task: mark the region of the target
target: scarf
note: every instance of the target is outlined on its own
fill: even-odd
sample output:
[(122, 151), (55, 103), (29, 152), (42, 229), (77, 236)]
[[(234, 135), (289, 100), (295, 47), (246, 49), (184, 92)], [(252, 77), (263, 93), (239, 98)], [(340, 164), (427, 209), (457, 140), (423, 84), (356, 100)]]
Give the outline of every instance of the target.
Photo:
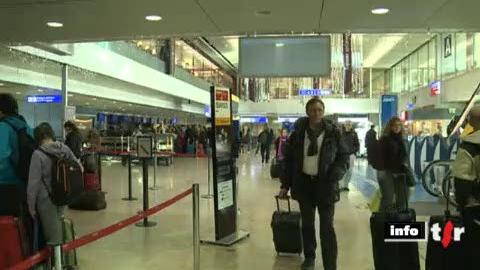
[(309, 124), (306, 129), (307, 135), (310, 141), (310, 146), (309, 144), (307, 155), (310, 156), (314, 156), (318, 154), (318, 138), (321, 134), (323, 132), (324, 126), (323, 121), (322, 123), (318, 128), (312, 129)]

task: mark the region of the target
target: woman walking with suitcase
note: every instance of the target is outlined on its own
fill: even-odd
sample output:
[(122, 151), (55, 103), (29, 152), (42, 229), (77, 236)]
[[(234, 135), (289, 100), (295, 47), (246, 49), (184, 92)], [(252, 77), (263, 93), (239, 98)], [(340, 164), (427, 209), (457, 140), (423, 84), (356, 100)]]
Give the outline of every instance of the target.
[(380, 146), (378, 150), (382, 151), (382, 155), (377, 155), (383, 159), (383, 169), (378, 171), (377, 175), (381, 193), (382, 195), (380, 206), (380, 211), (383, 212), (395, 205), (397, 209), (401, 209), (407, 204), (408, 196), (408, 185), (412, 185), (414, 181), (411, 177), (409, 170), (407, 150), (403, 140), (403, 123), (398, 117), (394, 117), (389, 120), (384, 130), (384, 133), (379, 142)]

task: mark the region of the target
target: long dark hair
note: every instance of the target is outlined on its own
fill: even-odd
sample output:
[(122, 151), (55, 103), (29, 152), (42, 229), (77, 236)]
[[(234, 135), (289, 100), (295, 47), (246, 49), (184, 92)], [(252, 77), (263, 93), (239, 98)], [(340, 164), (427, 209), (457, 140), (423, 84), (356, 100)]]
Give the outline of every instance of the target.
[[(393, 135), (393, 131), (392, 131), (395, 124), (395, 123), (400, 122), (402, 122), (400, 118), (396, 116), (395, 116), (391, 118), (386, 125), (383, 131), (383, 136), (391, 136)], [(403, 136), (403, 127), (399, 135)]]

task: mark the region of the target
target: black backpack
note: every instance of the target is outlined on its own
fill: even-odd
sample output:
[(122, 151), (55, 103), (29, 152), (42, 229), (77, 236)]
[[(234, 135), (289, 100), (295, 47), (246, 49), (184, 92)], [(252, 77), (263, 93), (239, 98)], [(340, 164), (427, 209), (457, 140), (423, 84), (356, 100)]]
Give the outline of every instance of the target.
[(1, 120), (6, 123), (15, 131), (17, 135), (18, 147), (18, 162), (15, 164), (17, 177), (27, 183), (29, 177), (30, 163), (33, 152), (37, 149), (37, 144), (34, 139), (29, 135), (27, 131), (27, 127), (25, 127), (18, 129), (11, 123), (7, 120)]
[(46, 189), (53, 204), (59, 206), (65, 206), (69, 204), (73, 201), (85, 191), (82, 170), (79, 164), (75, 160), (60, 158), (39, 148), (39, 150), (50, 158), (52, 162), (51, 175), (51, 189), (50, 191), (45, 181), (42, 177), (42, 181)]
[(379, 170), (385, 170), (385, 157), (386, 159), (384, 152), (385, 148), (384, 143), (385, 145), (385, 140), (381, 138), (382, 139), (376, 140), (371, 140), (367, 148), (367, 158), (368, 162), (374, 169)]

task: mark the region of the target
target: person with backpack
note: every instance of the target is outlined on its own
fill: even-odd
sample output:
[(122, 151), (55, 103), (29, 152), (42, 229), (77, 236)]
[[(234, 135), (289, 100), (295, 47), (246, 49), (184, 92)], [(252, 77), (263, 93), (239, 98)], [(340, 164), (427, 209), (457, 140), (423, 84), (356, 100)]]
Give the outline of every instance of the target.
[(20, 207), (26, 200), (26, 188), (28, 177), (28, 169), (31, 155), (35, 147), (35, 143), (32, 131), (23, 117), (19, 115), (17, 102), (13, 96), (9, 94), (0, 94), (0, 216), (18, 216), (20, 211)]
[(71, 122), (72, 121), (67, 121), (64, 125), (65, 130), (67, 135), (66, 136), (65, 144), (69, 147), (77, 158), (80, 159), (82, 155), (82, 147), (83, 139), (78, 128), (75, 123)]
[(381, 212), (389, 210), (393, 205), (398, 209), (402, 208), (407, 204), (408, 196), (409, 170), (407, 149), (403, 139), (403, 124), (400, 118), (394, 117), (389, 120), (385, 128), (382, 136), (375, 147), (375, 153), (371, 153), (371, 159), (372, 165), (377, 171), (377, 177), (382, 197), (381, 198), (379, 210)]
[(455, 189), (455, 196), (458, 207), (462, 212), (466, 206), (473, 205), (480, 205), (480, 180), (478, 177), (478, 168), (480, 168), (480, 106), (473, 107), (469, 115), (468, 123), (474, 130), (462, 137), (462, 142), (458, 149), (455, 161), (452, 167), (452, 172), (454, 177)]
[(33, 153), (30, 166), (27, 193), (27, 197), (30, 215), (35, 219), (39, 220), (42, 226), (45, 239), (48, 245), (56, 246), (63, 243), (63, 234), (62, 225), (64, 206), (58, 206), (58, 194), (53, 184), (55, 180), (57, 182), (61, 179), (55, 179), (60, 176), (53, 174), (53, 170), (58, 163), (54, 162), (61, 159), (70, 161), (77, 165), (83, 171), (81, 163), (75, 156), (68, 146), (60, 142), (55, 141), (55, 134), (49, 123), (43, 123), (34, 129), (34, 137), (39, 144), (39, 148)]

